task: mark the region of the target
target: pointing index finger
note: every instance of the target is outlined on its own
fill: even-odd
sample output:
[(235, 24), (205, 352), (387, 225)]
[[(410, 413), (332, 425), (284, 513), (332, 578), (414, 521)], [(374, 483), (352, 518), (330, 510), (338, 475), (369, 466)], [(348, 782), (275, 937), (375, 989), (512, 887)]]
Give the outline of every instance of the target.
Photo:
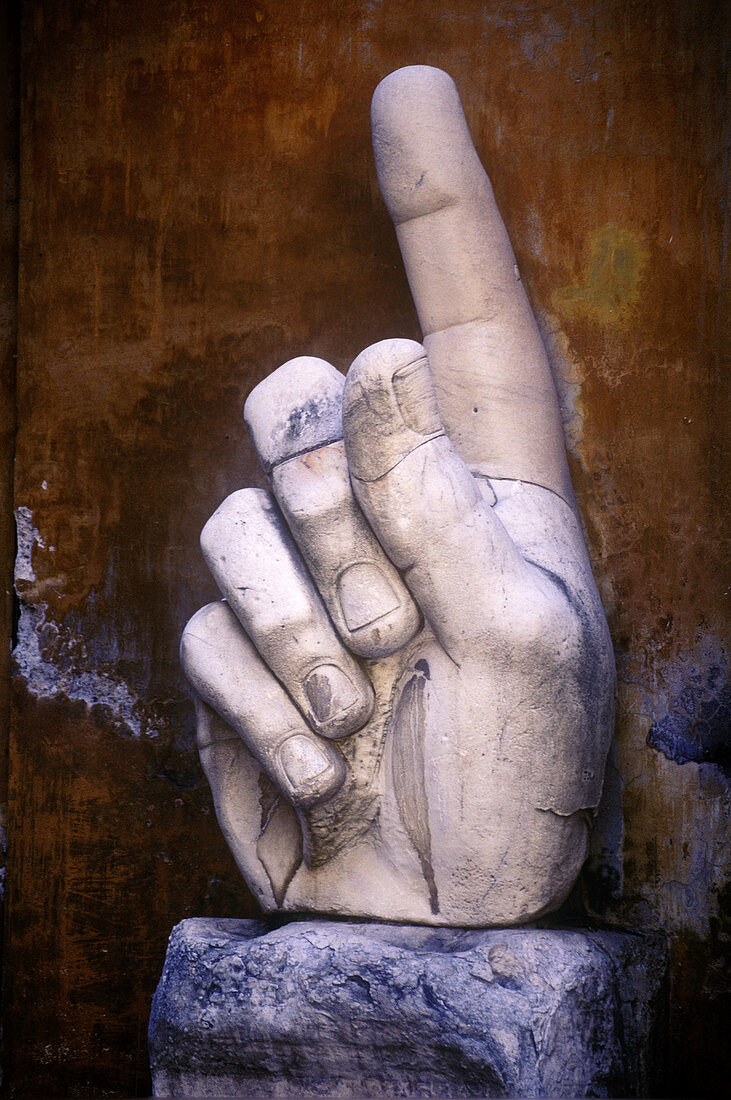
[(449, 436), (472, 471), (495, 478), (521, 479), (543, 485), (573, 503), (557, 397), (545, 350), (516, 266), (513, 251), (486, 174), (474, 149), (455, 84), (445, 72), (424, 65), (397, 70), (380, 83), (373, 96), (372, 119), (374, 152), (381, 191), (395, 225), (434, 378), (441, 415)]

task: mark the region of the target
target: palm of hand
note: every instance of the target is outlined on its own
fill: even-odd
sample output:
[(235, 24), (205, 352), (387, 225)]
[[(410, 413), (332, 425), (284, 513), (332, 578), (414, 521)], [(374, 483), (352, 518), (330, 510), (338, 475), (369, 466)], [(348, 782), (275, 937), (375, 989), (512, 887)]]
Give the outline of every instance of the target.
[[(612, 715), (613, 663), (606, 625), (572, 503), (550, 374), (484, 174), (464, 153), (464, 123), (451, 81), (434, 69), (397, 72), (381, 85), (374, 100), (374, 140), (382, 188), (397, 226), (429, 353), (410, 341), (387, 341), (359, 355), (345, 382), (321, 360), (294, 360), (261, 384), (247, 402), (247, 421), (278, 501), (246, 489), (226, 500), (203, 532), (203, 550), (227, 602), (208, 606), (194, 617), (183, 636), (183, 664), (197, 695), (199, 745), (221, 825), (243, 874), (264, 906), (446, 924), (520, 923), (560, 904), (575, 880), (586, 852), (588, 811), (597, 804)], [(449, 271), (476, 263), (464, 241), (476, 229), (484, 245), (476, 270)], [(440, 138), (451, 144), (458, 176), (445, 179)], [(460, 290), (445, 296), (444, 278)], [(429, 260), (436, 239), (440, 264)]]

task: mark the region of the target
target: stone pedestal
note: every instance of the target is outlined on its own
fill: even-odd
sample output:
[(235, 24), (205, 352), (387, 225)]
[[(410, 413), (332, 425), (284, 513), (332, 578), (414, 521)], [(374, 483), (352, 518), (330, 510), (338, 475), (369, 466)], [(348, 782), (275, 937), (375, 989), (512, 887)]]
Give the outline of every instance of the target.
[(155, 1096), (413, 1096), (424, 1097), (491, 1096), (648, 1096), (658, 1087), (659, 1050), (666, 957), (664, 942), (656, 937), (617, 932), (528, 928), (483, 931), (321, 921), (295, 921), (276, 928), (248, 920), (190, 919), (176, 926), (171, 936), (163, 973), (154, 999), (149, 1038)]

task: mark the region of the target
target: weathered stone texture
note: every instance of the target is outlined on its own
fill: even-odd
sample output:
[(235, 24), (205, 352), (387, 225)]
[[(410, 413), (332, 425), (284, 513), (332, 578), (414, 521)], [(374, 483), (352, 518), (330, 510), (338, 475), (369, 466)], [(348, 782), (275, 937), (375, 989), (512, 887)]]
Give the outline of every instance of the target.
[(179, 923), (172, 934), (149, 1028), (155, 1095), (406, 1096), (647, 1096), (658, 1083), (654, 1033), (659, 1024), (667, 953), (661, 938), (627, 933), (529, 928), (513, 930), (436, 930), (413, 926), (302, 921), (271, 929), (256, 921), (196, 919)]

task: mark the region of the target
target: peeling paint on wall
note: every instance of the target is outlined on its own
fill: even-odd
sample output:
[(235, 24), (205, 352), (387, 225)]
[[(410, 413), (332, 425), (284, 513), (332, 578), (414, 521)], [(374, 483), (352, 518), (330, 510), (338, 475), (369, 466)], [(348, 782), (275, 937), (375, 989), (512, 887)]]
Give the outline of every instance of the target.
[(20, 506), (15, 510), (17, 547), (15, 566), (15, 584), (33, 583), (36, 579), (32, 563), (33, 548), (36, 544), (43, 545), (42, 538), (33, 524), (32, 511), (25, 506)]
[[(140, 736), (143, 730), (141, 715), (147, 709), (139, 698), (122, 682), (91, 667), (85, 643), (82, 637), (58, 627), (48, 616), (48, 607), (43, 601), (33, 606), (21, 599), (16, 643), (12, 654), (15, 667), (33, 696), (46, 699), (61, 695), (72, 701), (82, 701), (90, 707), (105, 706), (113, 722), (126, 728), (130, 736)], [(33, 566), (33, 552), (35, 545), (45, 548), (45, 542), (34, 524), (32, 511), (25, 505), (16, 509), (17, 549), (15, 572), (16, 588), (21, 597), (25, 587), (37, 581)], [(145, 723), (146, 736), (155, 736), (155, 730)]]
[[(123, 725), (131, 736), (140, 737), (142, 730), (139, 714), (142, 706), (138, 697), (133, 694), (125, 684), (95, 670), (82, 668), (89, 662), (82, 637), (64, 635), (53, 622), (46, 620), (47, 607), (42, 604), (34, 608), (21, 603), (17, 645), (13, 651), (13, 658), (18, 672), (34, 697), (50, 699), (60, 694), (72, 701), (82, 701), (90, 707), (102, 705), (109, 708), (109, 716), (116, 726)], [(155, 736), (155, 730), (145, 729), (146, 736)], [(52, 654), (56, 660), (46, 659)]]

